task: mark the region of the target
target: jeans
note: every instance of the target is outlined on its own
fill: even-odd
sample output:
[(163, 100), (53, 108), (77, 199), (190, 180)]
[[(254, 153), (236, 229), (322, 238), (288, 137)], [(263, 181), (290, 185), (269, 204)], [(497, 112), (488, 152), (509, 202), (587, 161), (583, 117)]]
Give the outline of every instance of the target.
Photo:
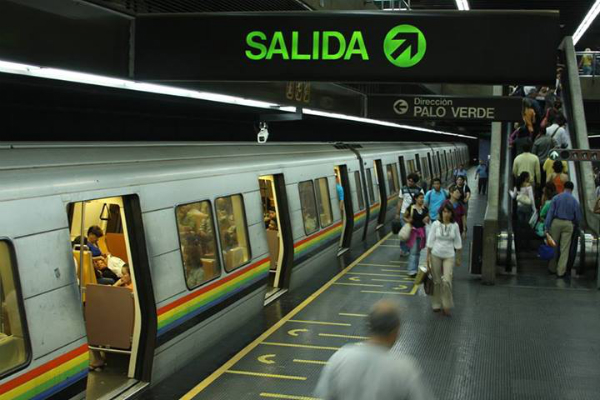
[(488, 178), (479, 178), (478, 187), (478, 193), (481, 194), (486, 194)]
[(408, 262), (408, 270), (409, 274), (415, 274), (418, 272), (418, 268), (420, 256), (421, 248), (421, 238), (416, 238), (410, 251)]
[(531, 206), (518, 206), (517, 209), (517, 218), (518, 222), (524, 226), (529, 224), (529, 221), (532, 215), (532, 211)]
[(592, 70), (593, 72), (592, 66), (585, 66), (585, 64), (582, 68), (582, 75), (592, 75)]

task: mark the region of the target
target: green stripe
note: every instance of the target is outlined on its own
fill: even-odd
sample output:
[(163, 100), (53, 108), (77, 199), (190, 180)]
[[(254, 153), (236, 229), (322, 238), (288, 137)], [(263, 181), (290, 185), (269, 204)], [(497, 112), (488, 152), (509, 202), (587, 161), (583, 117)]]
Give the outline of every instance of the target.
[(42, 384), (37, 386), (30, 390), (19, 396), (14, 398), (14, 400), (24, 400), (29, 399), (57, 385), (71, 377), (79, 373), (83, 370), (87, 368), (89, 364), (87, 360), (70, 369), (48, 380)]

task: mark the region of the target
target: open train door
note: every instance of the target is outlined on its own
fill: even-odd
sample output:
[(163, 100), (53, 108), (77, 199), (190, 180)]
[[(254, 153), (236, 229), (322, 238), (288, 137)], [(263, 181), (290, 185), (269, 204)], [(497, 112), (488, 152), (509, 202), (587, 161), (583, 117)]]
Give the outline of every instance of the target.
[(379, 182), (380, 199), (381, 203), (380, 208), (380, 212), (378, 218), (378, 224), (376, 229), (379, 229), (384, 224), (387, 212), (387, 196), (385, 186), (385, 177), (381, 160), (374, 160), (377, 181)]
[(343, 227), (343, 232), (340, 241), (340, 251), (338, 255), (346, 251), (350, 247), (354, 225), (354, 216), (350, 186), (347, 167), (346, 165), (339, 165), (334, 167), (336, 178), (336, 185), (341, 185), (343, 192), (343, 201), (340, 201), (340, 209), (342, 217)]

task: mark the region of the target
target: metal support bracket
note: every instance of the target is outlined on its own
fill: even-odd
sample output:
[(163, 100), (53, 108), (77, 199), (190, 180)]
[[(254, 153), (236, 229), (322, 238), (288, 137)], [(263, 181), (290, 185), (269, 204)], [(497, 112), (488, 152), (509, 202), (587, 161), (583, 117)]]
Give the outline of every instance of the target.
[(303, 111), (301, 107), (296, 107), (296, 112), (292, 113), (270, 113), (260, 114), (259, 118), (259, 122), (277, 122), (294, 121), (303, 120)]

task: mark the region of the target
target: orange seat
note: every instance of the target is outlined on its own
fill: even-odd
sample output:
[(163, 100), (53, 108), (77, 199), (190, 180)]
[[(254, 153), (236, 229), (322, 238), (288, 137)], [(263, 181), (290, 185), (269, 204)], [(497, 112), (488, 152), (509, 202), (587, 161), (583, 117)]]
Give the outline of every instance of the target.
[(124, 235), (125, 234), (119, 233), (107, 233), (105, 236), (105, 240), (107, 248), (109, 253), (123, 260), (124, 262), (129, 263)]

